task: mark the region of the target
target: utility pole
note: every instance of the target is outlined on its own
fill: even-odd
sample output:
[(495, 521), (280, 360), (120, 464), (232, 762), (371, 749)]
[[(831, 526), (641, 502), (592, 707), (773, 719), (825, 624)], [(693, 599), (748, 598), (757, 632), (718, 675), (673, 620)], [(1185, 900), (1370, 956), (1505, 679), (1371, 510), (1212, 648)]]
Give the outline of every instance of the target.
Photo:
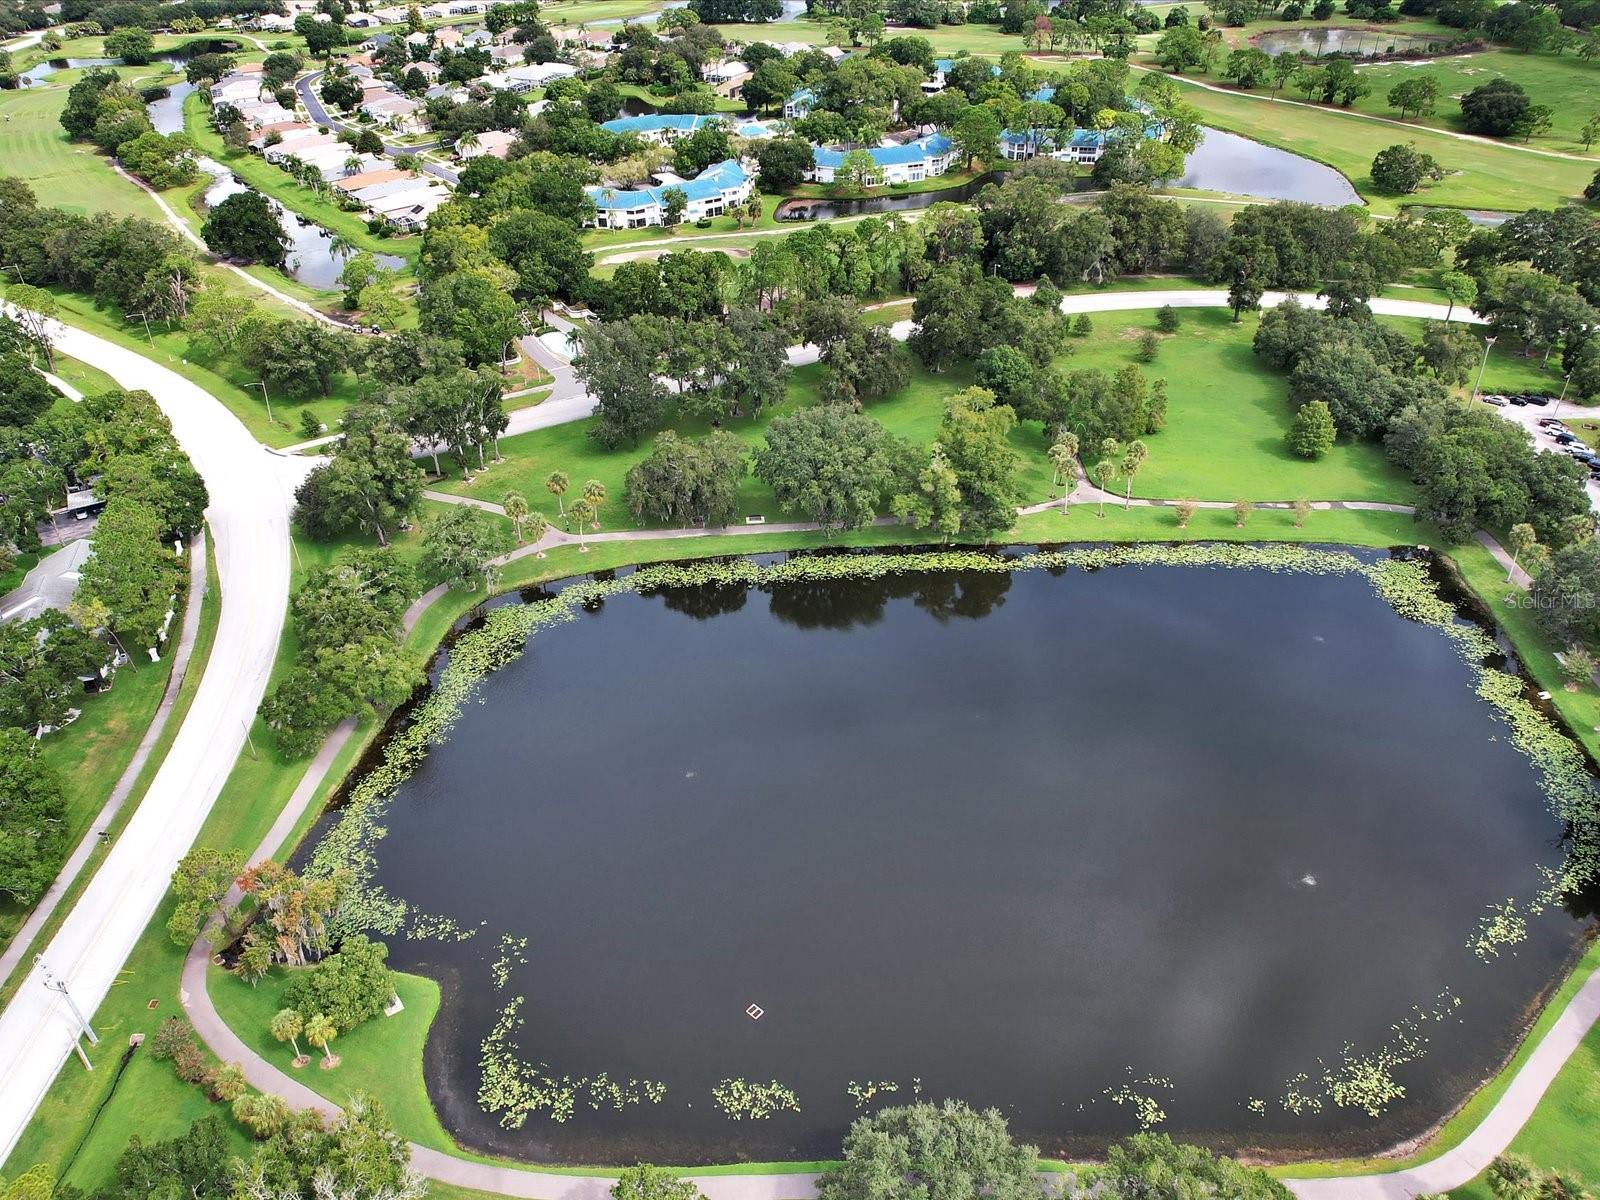
[(130, 315), (139, 317), (143, 322), (147, 336), (147, 340), (152, 348), (154, 348), (153, 337), (149, 324), (147, 315), (142, 312), (137, 313), (130, 313)]
[(80, 1036), (87, 1036), (91, 1045), (98, 1045), (99, 1039), (91, 1025), (79, 1009), (72, 997), (65, 983), (56, 977), (40, 955), (36, 955), (34, 960), (43, 975), (44, 987), (63, 995), (77, 1025), (73, 1046), (86, 1070), (92, 1071), (93, 1067), (79, 1040)]
[(16, 272), (19, 283), (26, 283), (21, 267), (14, 264), (5, 264), (2, 269), (8, 270)]
[(1559, 417), (1560, 409), (1570, 385), (1571, 370), (1566, 373), (1562, 392), (1556, 402), (1552, 417)]

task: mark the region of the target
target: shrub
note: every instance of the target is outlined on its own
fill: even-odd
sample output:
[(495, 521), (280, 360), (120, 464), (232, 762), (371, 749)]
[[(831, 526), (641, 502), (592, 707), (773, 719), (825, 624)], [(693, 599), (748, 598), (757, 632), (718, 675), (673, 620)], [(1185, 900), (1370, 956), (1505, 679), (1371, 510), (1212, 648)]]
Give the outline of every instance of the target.
[(173, 1016), (163, 1020), (149, 1041), (148, 1052), (154, 1060), (163, 1061), (174, 1059), (184, 1047), (194, 1045), (193, 1031), (186, 1019), (178, 1016)]
[(1168, 304), (1159, 308), (1156, 313), (1157, 329), (1164, 333), (1173, 333), (1178, 330), (1180, 323), (1178, 311), (1172, 305)]
[(1291, 452), (1302, 458), (1313, 460), (1320, 458), (1332, 448), (1335, 442), (1336, 432), (1330, 409), (1325, 401), (1313, 400), (1302, 405), (1295, 413), (1287, 438), (1287, 443)]
[(196, 1043), (189, 1041), (177, 1049), (173, 1056), (174, 1066), (178, 1078), (188, 1083), (201, 1083), (207, 1075), (208, 1067), (204, 1054)]

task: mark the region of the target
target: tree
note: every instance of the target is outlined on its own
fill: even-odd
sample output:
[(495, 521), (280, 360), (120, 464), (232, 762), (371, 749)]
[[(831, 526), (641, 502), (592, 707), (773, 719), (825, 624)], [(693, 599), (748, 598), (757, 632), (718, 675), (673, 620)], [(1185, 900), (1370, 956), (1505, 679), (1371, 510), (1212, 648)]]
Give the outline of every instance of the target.
[(169, 936), (179, 946), (188, 947), (214, 914), (228, 918), (224, 903), (245, 863), (243, 852), (198, 846), (186, 853), (173, 873), (171, 884), (177, 905), (167, 924)]
[(349, 409), (346, 418), (346, 434), (330, 462), (314, 469), (296, 492), (295, 520), (308, 535), (323, 541), (355, 529), (369, 529), (383, 546), (388, 544), (388, 532), (416, 511), (423, 488), (423, 473), (410, 457), (410, 440), (391, 415), (375, 405)]
[(1512, 556), (1506, 579), (1510, 581), (1516, 573), (1521, 557), (1538, 544), (1537, 532), (1530, 523), (1518, 523), (1509, 529), (1507, 543)]
[(1595, 680), (1596, 664), (1595, 656), (1585, 647), (1580, 644), (1576, 644), (1569, 647), (1561, 656), (1561, 664), (1562, 672), (1567, 681), (1565, 686), (1568, 691), (1577, 691), (1584, 687), (1592, 686)]
[(1233, 502), (1232, 507), (1236, 527), (1243, 527), (1253, 508), (1253, 503), (1243, 499)]
[(1048, 456), (1053, 468), (1052, 485), (1063, 485), (1063, 513), (1067, 513), (1067, 502), (1077, 484), (1077, 456), (1079, 448), (1077, 435), (1067, 430), (1049, 447)]
[(1125, 510), (1131, 508), (1131, 494), (1134, 478), (1148, 455), (1148, 446), (1143, 442), (1136, 439), (1127, 445), (1119, 465), (1125, 480)]
[(515, 539), (519, 545), (523, 543), (523, 527), (530, 513), (530, 507), (526, 498), (517, 492), (510, 492), (502, 499), (502, 507), (508, 519), (512, 521)]
[(568, 510), (568, 515), (573, 523), (578, 536), (580, 553), (587, 553), (585, 535), (588, 523), (594, 514), (593, 509), (589, 502), (580, 497), (574, 501), (572, 508)]
[(426, 578), (475, 591), (481, 581), (487, 589), (492, 588), (495, 571), (491, 561), (505, 550), (502, 530), (484, 511), (465, 505), (454, 505), (425, 525), (423, 541), (422, 569)]
[(1200, 1195), (1228, 1196), (1232, 1200), (1289, 1200), (1290, 1192), (1284, 1185), (1259, 1168), (1245, 1167), (1227, 1157), (1217, 1156), (1200, 1147), (1177, 1144), (1165, 1135), (1141, 1133), (1111, 1147), (1105, 1168), (1106, 1190), (1112, 1196), (1145, 1200), (1177, 1200)]
[(993, 108), (986, 105), (974, 105), (964, 111), (951, 132), (951, 137), (970, 170), (979, 161), (987, 161), (996, 155), (1001, 128), (999, 117)]
[(664, 347), (659, 328), (648, 319), (635, 317), (624, 321), (588, 325), (581, 334), (581, 352), (574, 361), (574, 371), (596, 401), (595, 418), (588, 433), (607, 449), (637, 444), (641, 436), (657, 427), (665, 414), (670, 395), (656, 375), (656, 363)]
[(255, 310), (255, 303), (247, 296), (230, 292), (216, 286), (207, 286), (200, 289), (191, 304), (185, 325), (201, 349), (219, 355), (231, 353), (245, 321)]
[[(383, 943), (358, 934), (345, 938), (339, 950), (309, 968), (294, 972), (283, 992), (284, 1005), (301, 1013), (313, 1012), (331, 1022), (339, 1034), (345, 1034), (384, 1011), (394, 996), (394, 975), (386, 964), (388, 949)], [(305, 1035), (316, 1044), (322, 1042), (311, 1029), (314, 1018), (305, 1025)]]
[(287, 1125), (290, 1118), (290, 1111), (285, 1101), (276, 1096), (257, 1093), (246, 1093), (233, 1101), (231, 1111), (233, 1118), (250, 1131), (257, 1140), (265, 1140), (276, 1135)]
[(1390, 107), (1397, 109), (1403, 119), (1411, 115), (1425, 115), (1433, 112), (1439, 91), (1438, 81), (1433, 75), (1411, 74), (1388, 91), (1387, 102)]
[(570, 485), (569, 477), (563, 472), (557, 470), (550, 473), (544, 482), (547, 489), (558, 501), (558, 515), (564, 518), (565, 510), (562, 498)]
[(92, 538), (92, 555), (81, 570), (80, 596), (103, 603), (112, 627), (130, 646), (155, 646), (178, 585), (179, 568), (170, 549), (163, 544), (164, 523), (159, 513), (149, 505), (130, 497), (116, 496), (109, 501)]
[(1192, 500), (1181, 500), (1174, 506), (1175, 514), (1179, 528), (1187, 528), (1199, 506)]
[(57, 771), (39, 757), (39, 744), (23, 729), (0, 728), (0, 889), (21, 905), (31, 904), (47, 888), (59, 868), (65, 852), (65, 798)]
[(798, 511), (827, 529), (856, 529), (871, 523), (895, 479), (896, 452), (892, 439), (878, 422), (838, 404), (809, 407), (773, 420), (767, 431), (765, 444), (754, 456), (754, 473), (771, 487), (781, 505)]
[(703, 1200), (702, 1195), (692, 1181), (675, 1175), (665, 1169), (645, 1164), (641, 1164), (623, 1170), (609, 1191), (613, 1200)]
[(152, 34), (144, 29), (136, 27), (124, 27), (107, 36), (104, 42), (104, 49), (108, 56), (119, 58), (127, 65), (146, 65), (151, 61), (154, 51), (154, 39)]
[(1138, 352), (1140, 361), (1147, 363), (1154, 361), (1158, 355), (1160, 347), (1160, 340), (1154, 332), (1148, 330), (1141, 334), (1138, 344)]
[(1600, 538), (1590, 536), (1556, 549), (1547, 564), (1536, 576), (1531, 591), (1536, 622), (1559, 645), (1600, 644), (1600, 607), (1593, 598), (1600, 595)]
[(680, 223), (687, 206), (687, 193), (682, 187), (673, 186), (663, 189), (661, 194), (662, 208), (662, 224), (669, 228), (674, 227)]
[(1037, 1150), (1013, 1142), (1002, 1115), (994, 1108), (980, 1113), (955, 1100), (939, 1105), (924, 1103), (886, 1109), (854, 1120), (843, 1146), (843, 1161), (827, 1168), (818, 1183), (818, 1200), (859, 1200), (863, 1197), (984, 1197), (988, 1200), (1037, 1200), (1040, 1190), (1034, 1174)]
[(183, 1197), (187, 1200), (229, 1200), (232, 1189), (232, 1157), (227, 1130), (216, 1116), (208, 1116), (194, 1122), (176, 1139), (147, 1143), (137, 1136), (132, 1138), (116, 1162), (111, 1186), (97, 1195), (108, 1200), (141, 1197)]
[[(10, 323), (26, 342), (45, 358), (47, 366), (53, 371), (55, 365), (51, 323), (59, 316), (60, 306), (55, 296), (44, 288), (18, 283), (7, 288), (5, 297), (13, 316), (7, 317), (0, 315), (0, 320)], [(30, 419), (8, 422), (20, 426), (32, 423)]]
[(733, 434), (718, 430), (699, 440), (683, 439), (669, 429), (657, 437), (651, 455), (628, 470), (623, 491), (628, 508), (636, 519), (648, 519), (671, 527), (696, 523), (706, 526), (726, 526), (737, 516), (738, 487), (747, 470), (745, 444)]
[(1177, 332), (1180, 326), (1180, 319), (1178, 311), (1172, 305), (1168, 304), (1159, 308), (1156, 313), (1157, 327), (1160, 332), (1169, 334)]
[(936, 441), (933, 445), (928, 464), (917, 473), (914, 489), (894, 496), (891, 507), (896, 518), (918, 529), (932, 527), (947, 541), (960, 531), (962, 519), (962, 497), (959, 480), (941, 445)]
[(1013, 409), (995, 403), (993, 394), (975, 386), (950, 397), (936, 438), (957, 478), (961, 494), (961, 529), (986, 534), (1010, 528), (1016, 521), (1021, 494), (1017, 476), (1021, 460), (1009, 445), (1008, 434), (1017, 421)]
[(257, 192), (245, 191), (229, 196), (211, 209), (201, 229), (201, 235), (210, 249), (222, 257), (281, 267), (286, 259), (287, 241), (276, 213), (267, 199)]
[(1464, 122), (1469, 131), (1490, 136), (1504, 137), (1519, 132), (1528, 117), (1531, 102), (1525, 90), (1518, 84), (1503, 78), (1496, 78), (1476, 87), (1461, 97), (1460, 106)]
[(813, 145), (801, 138), (788, 136), (775, 138), (763, 144), (757, 155), (759, 171), (758, 186), (764, 192), (786, 192), (798, 186), (815, 164)]
[(338, 1034), (338, 1030), (333, 1021), (323, 1014), (317, 1013), (305, 1023), (305, 1034), (310, 1041), (322, 1049), (324, 1056), (321, 1066), (325, 1069), (330, 1069), (337, 1065), (338, 1060), (332, 1055), (330, 1044)]
[(1378, 153), (1371, 162), (1370, 175), (1374, 185), (1391, 194), (1410, 194), (1416, 191), (1424, 181), (1441, 179), (1444, 173), (1432, 156), (1417, 150), (1413, 143), (1391, 145)]
[[(420, 326), (424, 332), (457, 341), (468, 364), (500, 363), (508, 343), (523, 330), (521, 316), (504, 268), (474, 267), (447, 271), (424, 281), (419, 304)], [(568, 234), (570, 248), (576, 248), (575, 234)]]
[(1287, 438), (1290, 451), (1299, 457), (1312, 460), (1320, 458), (1333, 448), (1336, 438), (1336, 431), (1329, 406), (1322, 400), (1311, 400), (1301, 406), (1295, 413)]
[(1449, 321), (1455, 305), (1459, 303), (1470, 307), (1478, 296), (1478, 285), (1472, 276), (1460, 271), (1445, 271), (1440, 274), (1440, 285), (1449, 300), (1446, 321)]

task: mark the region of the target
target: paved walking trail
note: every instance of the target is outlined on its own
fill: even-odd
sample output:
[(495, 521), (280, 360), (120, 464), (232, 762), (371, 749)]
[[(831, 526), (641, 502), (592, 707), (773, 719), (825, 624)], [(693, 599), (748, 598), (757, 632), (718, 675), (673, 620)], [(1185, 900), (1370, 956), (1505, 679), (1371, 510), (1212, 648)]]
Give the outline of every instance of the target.
[[(0, 983), (4, 982), (23, 959), (41, 929), (48, 922), (102, 840), (103, 835), (125, 803), (167, 725), (187, 673), (200, 622), (202, 602), (206, 588), (206, 539), (203, 531), (194, 538), (190, 548), (190, 583), (185, 611), (166, 687), (157, 709), (131, 759), (109, 797), (53, 881), (0, 957)], [(152, 664), (132, 664), (121, 669), (150, 669)]]

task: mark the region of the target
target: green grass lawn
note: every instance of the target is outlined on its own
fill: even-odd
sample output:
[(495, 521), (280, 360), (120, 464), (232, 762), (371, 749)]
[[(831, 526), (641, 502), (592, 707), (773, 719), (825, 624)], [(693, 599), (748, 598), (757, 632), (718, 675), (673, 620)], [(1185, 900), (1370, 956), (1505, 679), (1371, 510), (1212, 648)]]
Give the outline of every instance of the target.
[[(1180, 310), (1181, 324), (1176, 334), (1163, 335), (1157, 360), (1142, 365), (1147, 377), (1168, 379), (1169, 404), (1167, 429), (1144, 438), (1150, 453), (1134, 484), (1135, 495), (1168, 498), (1275, 500), (1409, 500), (1412, 487), (1373, 444), (1342, 441), (1323, 459), (1310, 463), (1289, 453), (1284, 442), (1292, 417), (1285, 377), (1263, 366), (1250, 348), (1258, 318), (1234, 324), (1225, 309)], [(1138, 362), (1137, 338), (1155, 325), (1152, 311), (1124, 314), (1094, 314), (1095, 332), (1091, 338), (1074, 340), (1076, 350), (1062, 365), (1069, 370), (1093, 367), (1111, 371)], [(1093, 450), (1085, 447), (1084, 462), (1094, 462)]]
[[(1262, 95), (1214, 92), (1180, 79), (1185, 99), (1200, 109), (1204, 123), (1321, 161), (1344, 173), (1377, 213), (1394, 213), (1405, 203), (1520, 211), (1536, 207), (1555, 207), (1579, 197), (1594, 174), (1594, 163), (1533, 155), (1517, 149), (1462, 140), (1419, 126), (1406, 131), (1334, 108), (1273, 102)], [(1400, 141), (1414, 141), (1419, 149), (1433, 155), (1450, 175), (1409, 197), (1393, 197), (1374, 190), (1369, 175), (1371, 160), (1381, 150)]]
[(56, 352), (53, 373), (87, 397), (107, 391), (117, 390), (117, 384), (109, 375), (88, 363)]
[(336, 1069), (321, 1069), (321, 1054), (301, 1039), (301, 1049), (314, 1058), (310, 1065), (295, 1071), (292, 1049), (272, 1038), (269, 1027), (272, 1016), (284, 1006), (281, 999), (293, 972), (281, 967), (253, 987), (219, 967), (210, 968), (209, 991), (220, 1014), (253, 1050), (315, 1091), (342, 1105), (357, 1091), (376, 1096), (407, 1136), (433, 1148), (448, 1151), (454, 1148), (425, 1093), (413, 1075), (395, 1070), (395, 1062), (420, 1062), (427, 1034), (440, 1005), (439, 985), (422, 975), (396, 974), (396, 988), (405, 1008), (393, 1017), (380, 1016), (336, 1039), (331, 1046), (341, 1063)]
[(1442, 57), (1425, 66), (1375, 65), (1361, 69), (1372, 92), (1355, 103), (1356, 110), (1393, 118), (1399, 114), (1387, 105), (1386, 94), (1400, 80), (1426, 74), (1438, 80), (1439, 98), (1434, 115), (1414, 119), (1419, 124), (1468, 133), (1460, 117), (1459, 96), (1498, 77), (1521, 85), (1535, 103), (1548, 104), (1553, 110), (1551, 132), (1534, 138), (1530, 145), (1570, 153), (1588, 154), (1579, 139), (1579, 130), (1600, 106), (1600, 62), (1586, 62), (1575, 55), (1529, 54), (1495, 48), (1463, 56)]
[(0, 92), (0, 172), (24, 179), (34, 189), (41, 204), (56, 206), (78, 214), (105, 212), (119, 216), (138, 216), (163, 224), (164, 219), (151, 197), (117, 174), (92, 144), (71, 142), (57, 120), (66, 98), (65, 87), (41, 87)]

